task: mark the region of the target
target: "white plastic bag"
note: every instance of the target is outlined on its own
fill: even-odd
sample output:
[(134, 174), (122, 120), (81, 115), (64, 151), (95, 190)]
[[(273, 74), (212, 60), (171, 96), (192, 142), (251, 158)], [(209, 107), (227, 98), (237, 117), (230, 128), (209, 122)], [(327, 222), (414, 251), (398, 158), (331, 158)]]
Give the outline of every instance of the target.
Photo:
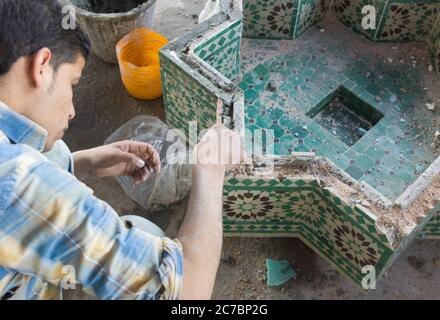
[(120, 177), (116, 179), (128, 196), (141, 206), (151, 211), (157, 211), (162, 210), (168, 207), (172, 204), (181, 200), (187, 196), (191, 188), (191, 182), (192, 174), (191, 165), (186, 163), (170, 164), (176, 162), (174, 160), (169, 163), (167, 157), (167, 150), (172, 146), (178, 150), (186, 150), (184, 155), (176, 155), (179, 157), (187, 157), (188, 150), (185, 142), (182, 138), (178, 138), (174, 141), (166, 141), (169, 130), (168, 126), (159, 119), (155, 117), (142, 115), (135, 117), (119, 129), (106, 140), (104, 144), (109, 144), (120, 141), (126, 140), (130, 140), (148, 143), (152, 145), (159, 153), (161, 158), (161, 173), (158, 178), (153, 172), (150, 178), (144, 183), (135, 187), (131, 177)]
[(199, 16), (199, 24), (203, 23), (218, 13), (222, 12), (228, 15), (233, 19), (241, 19), (243, 10), (242, 0), (207, 0), (206, 4)]
[(200, 14), (199, 17), (199, 24), (200, 24), (212, 17), (220, 12), (220, 0), (208, 0), (204, 8)]

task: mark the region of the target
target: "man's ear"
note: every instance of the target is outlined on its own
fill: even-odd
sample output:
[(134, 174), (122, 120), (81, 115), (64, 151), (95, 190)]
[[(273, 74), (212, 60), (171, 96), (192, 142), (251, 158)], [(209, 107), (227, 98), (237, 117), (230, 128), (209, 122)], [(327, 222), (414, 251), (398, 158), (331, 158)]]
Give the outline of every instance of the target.
[(34, 55), (31, 61), (30, 66), (30, 72), (32, 85), (38, 88), (44, 88), (50, 79), (52, 79), (53, 74), (53, 70), (50, 64), (52, 58), (52, 54), (50, 48), (42, 48)]

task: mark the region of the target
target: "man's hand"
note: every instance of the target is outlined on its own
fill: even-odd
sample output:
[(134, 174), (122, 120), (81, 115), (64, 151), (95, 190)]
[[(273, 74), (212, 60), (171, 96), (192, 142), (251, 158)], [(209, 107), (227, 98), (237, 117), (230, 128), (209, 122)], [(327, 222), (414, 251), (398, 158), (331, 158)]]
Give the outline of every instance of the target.
[(216, 169), (224, 171), (230, 168), (231, 166), (241, 164), (245, 159), (245, 154), (240, 137), (237, 133), (228, 129), (221, 124), (217, 124), (208, 130), (197, 145), (195, 147), (193, 157), (194, 157), (195, 169), (202, 167), (206, 169)]
[(93, 149), (77, 152), (73, 154), (75, 167), (75, 174), (80, 179), (85, 179), (90, 176), (105, 177), (131, 176), (134, 180), (135, 186), (147, 181), (153, 171), (156, 175), (160, 175), (161, 166), (159, 154), (151, 145), (144, 143), (132, 141), (122, 141)]

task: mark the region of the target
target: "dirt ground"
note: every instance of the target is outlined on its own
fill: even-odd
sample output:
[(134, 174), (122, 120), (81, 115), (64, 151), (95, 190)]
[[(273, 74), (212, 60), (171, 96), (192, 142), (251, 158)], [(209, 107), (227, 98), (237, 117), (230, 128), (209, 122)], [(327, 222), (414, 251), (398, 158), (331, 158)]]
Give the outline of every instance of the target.
[[(440, 267), (434, 263), (434, 259), (440, 255), (440, 241), (417, 240), (390, 270), (378, 285), (376, 290), (365, 293), (338, 273), (327, 263), (308, 248), (300, 240), (281, 238), (270, 239), (238, 238), (226, 238), (224, 244), (223, 255), (214, 294), (214, 299), (438, 299), (440, 295)], [(99, 146), (112, 133), (135, 115), (144, 114), (153, 115), (164, 119), (163, 103), (161, 99), (151, 102), (139, 101), (128, 95), (121, 82), (117, 66), (105, 63), (93, 56), (87, 65), (81, 84), (75, 92), (75, 100), (77, 115), (65, 140), (73, 151)], [(141, 215), (155, 222), (166, 231), (168, 235), (174, 236), (184, 215), (186, 204), (186, 199), (165, 212), (153, 214), (146, 212), (127, 197), (114, 179), (96, 179), (88, 181), (88, 185), (94, 189), (97, 196), (109, 203), (122, 215), (129, 214)], [(188, 30), (197, 23), (197, 16), (204, 4), (204, 0), (160, 0), (155, 13), (155, 29), (171, 39)], [(266, 288), (265, 263), (266, 258), (288, 260), (296, 270), (297, 278), (280, 287), (274, 288)]]

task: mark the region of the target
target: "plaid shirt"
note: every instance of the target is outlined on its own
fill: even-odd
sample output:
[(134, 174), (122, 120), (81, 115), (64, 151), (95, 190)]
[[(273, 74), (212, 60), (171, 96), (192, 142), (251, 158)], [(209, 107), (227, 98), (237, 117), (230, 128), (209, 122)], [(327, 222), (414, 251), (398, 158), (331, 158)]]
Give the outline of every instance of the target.
[(116, 212), (106, 203), (94, 197), (92, 190), (73, 176), (73, 160), (70, 151), (62, 141), (58, 141), (52, 151), (46, 154), (42, 153), (47, 137), (46, 131), (28, 119), (14, 112), (0, 101), (0, 298), (29, 299), (50, 299), (60, 292), (62, 285), (74, 281), (82, 286), (84, 291), (103, 299), (178, 299), (181, 291), (183, 262), (181, 243), (177, 240), (157, 237), (133, 228), (129, 229), (121, 220)]

